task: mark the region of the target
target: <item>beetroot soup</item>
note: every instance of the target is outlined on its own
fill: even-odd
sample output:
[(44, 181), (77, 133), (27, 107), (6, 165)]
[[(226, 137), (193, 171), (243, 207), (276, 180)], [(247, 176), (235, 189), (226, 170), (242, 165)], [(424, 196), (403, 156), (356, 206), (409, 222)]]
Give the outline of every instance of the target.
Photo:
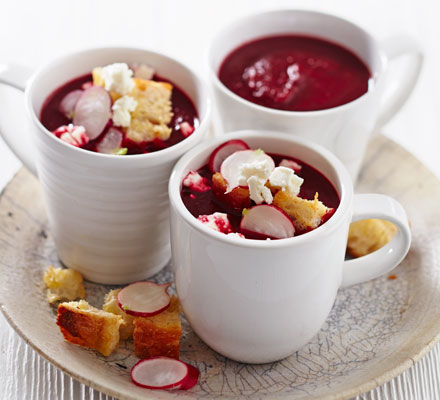
[(197, 128), (199, 122), (197, 112), (190, 98), (177, 85), (160, 77), (151, 67), (144, 65), (129, 66), (124, 63), (116, 63), (107, 66), (94, 68), (92, 73), (76, 78), (57, 89), (47, 98), (42, 108), (40, 119), (43, 125), (60, 139), (74, 146), (92, 151), (109, 154), (139, 154), (157, 151), (173, 145), (183, 140)]
[(231, 52), (225, 59), (219, 69), (219, 79), (226, 87), (239, 96), (258, 105), (281, 110), (296, 111), (310, 111), (326, 109), (342, 105), (352, 101), (361, 96), (368, 91), (372, 78), (369, 69), (359, 57), (349, 50), (337, 44), (318, 38), (299, 35), (283, 35), (258, 39), (244, 44)]
[(241, 238), (258, 239), (280, 239), (300, 235), (317, 228), (331, 217), (337, 208), (340, 201), (338, 193), (330, 181), (321, 173), (311, 166), (293, 157), (265, 153), (262, 149), (251, 149), (243, 140), (231, 140), (221, 145), (211, 153), (209, 163), (196, 171), (190, 171), (182, 181), (181, 197), (189, 212), (202, 223), (216, 231)]

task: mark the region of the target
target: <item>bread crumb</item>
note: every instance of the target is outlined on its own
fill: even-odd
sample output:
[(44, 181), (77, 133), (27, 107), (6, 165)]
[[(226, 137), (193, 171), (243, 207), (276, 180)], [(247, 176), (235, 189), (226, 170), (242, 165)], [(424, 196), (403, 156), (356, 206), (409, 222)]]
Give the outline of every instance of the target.
[(44, 281), (48, 290), (47, 291), (47, 299), (49, 303), (52, 303), (61, 300), (72, 300), (85, 298), (85, 290), (83, 284), (83, 277), (79, 272), (72, 269), (56, 268), (55, 269), (51, 264), (46, 270), (44, 274)]
[(57, 320), (57, 324), (66, 341), (85, 347), (95, 349), (105, 356), (109, 355), (119, 346), (119, 328), (123, 321), (121, 316), (106, 312), (93, 307), (83, 300), (76, 302), (69, 302), (61, 303), (58, 308)]
[(279, 190), (274, 196), (273, 205), (274, 205), (280, 208), (290, 217), (291, 217), (296, 229), (301, 231), (305, 231), (317, 228), (321, 223), (324, 216), (328, 213), (334, 210), (325, 206), (322, 202), (318, 200), (318, 193), (316, 193), (313, 200), (304, 199), (293, 195), (286, 191)]
[(131, 123), (127, 130), (127, 138), (135, 142), (139, 143), (147, 141), (152, 141), (156, 138), (165, 141), (171, 136), (172, 130), (168, 125), (173, 117), (171, 100), (172, 90), (172, 85), (166, 82), (159, 82), (139, 79), (135, 78), (135, 86), (130, 95), (137, 101), (138, 105), (131, 115)]
[(144, 358), (156, 356), (164, 356), (179, 359), (180, 347), (180, 340), (182, 332), (180, 317), (180, 302), (176, 296), (171, 296), (170, 305), (166, 310), (154, 316), (145, 318), (137, 317), (134, 322), (135, 328), (133, 336), (136, 355), (140, 358)]
[(122, 324), (120, 326), (120, 340), (126, 340), (132, 338), (134, 329), (134, 317), (128, 314), (121, 309), (118, 304), (117, 296), (121, 289), (117, 289), (115, 290), (111, 290), (106, 296), (104, 301), (103, 310), (121, 316), (123, 320)]
[(349, 231), (347, 250), (350, 255), (354, 257), (360, 257), (371, 253), (379, 249), (388, 243), (393, 237), (397, 231), (397, 227), (392, 223), (388, 221), (379, 219), (366, 219), (351, 223)]

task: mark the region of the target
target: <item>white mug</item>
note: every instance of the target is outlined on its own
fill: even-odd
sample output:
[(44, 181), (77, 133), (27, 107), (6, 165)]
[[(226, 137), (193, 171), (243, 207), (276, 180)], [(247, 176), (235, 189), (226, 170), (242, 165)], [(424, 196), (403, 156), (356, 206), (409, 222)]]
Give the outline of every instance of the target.
[[(13, 121), (1, 121), (2, 135), (9, 145), (30, 170), (37, 173), (41, 184), (50, 230), (55, 242), (59, 257), (64, 264), (81, 272), (87, 280), (109, 284), (122, 284), (150, 277), (166, 265), (171, 257), (169, 233), (169, 217), (167, 187), (170, 171), (179, 157), (202, 140), (209, 129), (210, 115), (210, 103), (207, 91), (197, 74), (181, 63), (165, 55), (143, 49), (122, 47), (124, 48), (96, 48), (68, 54), (49, 63), (38, 70), (25, 85), (28, 74), (24, 68), (6, 67), (0, 68), (0, 81), (25, 90), (28, 126), (18, 111), (7, 118), (17, 119)], [(115, 62), (142, 63), (150, 65), (162, 76), (175, 83), (192, 99), (198, 112), (200, 124), (190, 136), (171, 147), (149, 154), (122, 156), (101, 154), (72, 146), (58, 139), (43, 126), (39, 119), (40, 112), (45, 99), (55, 90), (72, 79), (91, 72), (94, 67), (110, 64)], [(7, 129), (14, 126), (22, 129)], [(16, 104), (18, 110), (22, 104)]]
[[(237, 131), (212, 142), (200, 144), (181, 158), (174, 168), (169, 183), (171, 230), (172, 262), (176, 287), (185, 315), (198, 336), (216, 351), (229, 358), (245, 363), (262, 363), (275, 361), (286, 357), (302, 347), (318, 332), (330, 312), (339, 288), (373, 279), (391, 270), (402, 261), (410, 248), (411, 236), (405, 211), (397, 201), (387, 196), (378, 194), (354, 194), (350, 177), (345, 167), (332, 153), (318, 145), (292, 135), (270, 131)], [(262, 148), (265, 152), (295, 157), (313, 166), (330, 180), (340, 196), (340, 204), (333, 216), (326, 222), (314, 230), (297, 237), (267, 241), (232, 237), (213, 230), (198, 221), (186, 208), (181, 198), (182, 180), (190, 170), (196, 170), (207, 164), (210, 153), (222, 142), (233, 138), (242, 139), (252, 148)], [(351, 221), (367, 218), (387, 219), (397, 225), (398, 233), (386, 246), (372, 254), (344, 262), (349, 225)]]
[[(356, 180), (367, 143), (372, 132), (386, 123), (402, 106), (410, 94), (418, 78), (423, 61), (423, 54), (418, 44), (410, 37), (399, 35), (379, 43), (368, 33), (357, 25), (338, 17), (318, 12), (290, 9), (265, 12), (245, 17), (225, 27), (213, 40), (209, 52), (209, 72), (223, 130), (227, 132), (242, 129), (265, 129), (287, 132), (306, 138), (324, 146), (338, 156), (349, 171), (352, 178)], [(259, 38), (283, 34), (302, 34), (325, 39), (339, 44), (351, 50), (361, 58), (371, 71), (374, 84), (364, 95), (344, 105), (323, 110), (302, 112), (277, 110), (255, 104), (242, 98), (231, 91), (219, 80), (218, 73), (221, 64), (228, 54), (244, 43)], [(394, 76), (387, 76), (389, 61), (408, 54), (409, 61), (406, 65), (405, 74)]]

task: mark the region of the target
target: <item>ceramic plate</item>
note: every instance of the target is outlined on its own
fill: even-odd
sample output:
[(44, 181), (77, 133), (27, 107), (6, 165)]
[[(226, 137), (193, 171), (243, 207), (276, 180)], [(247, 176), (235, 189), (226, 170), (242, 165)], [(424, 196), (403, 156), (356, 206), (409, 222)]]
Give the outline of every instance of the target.
[[(418, 161), (395, 143), (379, 135), (371, 142), (357, 189), (358, 192), (376, 192), (392, 195), (403, 203), (409, 215), (414, 238), (412, 248), (403, 263), (394, 272), (395, 280), (388, 276), (340, 290), (331, 314), (319, 334), (300, 351), (280, 362), (261, 365), (246, 365), (228, 360), (211, 350), (199, 340), (185, 321), (181, 347), (181, 359), (198, 367), (201, 373), (199, 384), (189, 391), (150, 391), (135, 386), (130, 382), (129, 372), (136, 359), (133, 355), (133, 345), (129, 342), (121, 343), (119, 350), (107, 359), (96, 352), (65, 343), (55, 323), (56, 310), (47, 304), (43, 278), (44, 269), (49, 265), (60, 266), (48, 227), (38, 182), (25, 170), (21, 170), (3, 193), (0, 200), (0, 301), (2, 310), (10, 323), (23, 338), (44, 357), (77, 380), (105, 393), (119, 398), (136, 399), (152, 397), (164, 399), (177, 398), (193, 399), (221, 397), (230, 398), (244, 397), (304, 399), (329, 398), (345, 399), (367, 391), (389, 380), (408, 368), (425, 354), (439, 339), (440, 323), (440, 182)], [(86, 283), (87, 300), (99, 308), (110, 286)], [(159, 282), (167, 282), (173, 279), (168, 267), (154, 278)]]

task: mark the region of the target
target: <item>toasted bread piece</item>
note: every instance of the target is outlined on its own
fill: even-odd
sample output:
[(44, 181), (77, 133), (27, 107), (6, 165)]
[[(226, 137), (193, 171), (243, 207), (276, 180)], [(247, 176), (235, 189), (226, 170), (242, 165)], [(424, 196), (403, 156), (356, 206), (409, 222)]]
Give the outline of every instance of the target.
[(392, 223), (386, 220), (374, 219), (366, 219), (351, 223), (349, 233), (347, 248), (348, 253), (354, 257), (360, 257), (371, 253), (379, 249), (388, 243), (393, 237), (397, 231), (397, 227)]
[(121, 316), (123, 320), (119, 330), (121, 340), (124, 340), (132, 338), (134, 329), (134, 317), (124, 312), (118, 305), (117, 296), (121, 289), (111, 290), (106, 296), (104, 301), (103, 310), (110, 313), (116, 314)]
[(235, 209), (240, 210), (245, 208), (249, 208), (251, 205), (250, 193), (248, 188), (240, 187), (236, 187), (230, 192), (226, 194), (225, 193), (227, 189), (227, 185), (226, 181), (223, 177), (219, 171), (212, 176), (212, 189), (215, 195), (223, 202)]
[(296, 229), (301, 231), (305, 231), (317, 228), (321, 223), (324, 216), (334, 210), (326, 207), (322, 202), (318, 200), (318, 193), (315, 194), (314, 200), (309, 200), (294, 196), (286, 191), (279, 190), (274, 196), (273, 205), (274, 205), (282, 209), (285, 213), (291, 217)]
[(180, 339), (182, 332), (180, 317), (180, 304), (177, 296), (171, 296), (170, 305), (166, 310), (154, 316), (146, 318), (135, 318), (135, 328), (133, 336), (136, 355), (140, 358), (144, 358), (156, 356), (165, 356), (179, 359), (180, 345)]
[(110, 355), (118, 346), (119, 342), (119, 328), (123, 321), (122, 317), (114, 314), (103, 311), (91, 306), (84, 299), (76, 302), (61, 303), (58, 308), (57, 323), (66, 341), (86, 347), (98, 350), (102, 354), (106, 356)]
[(172, 85), (166, 82), (159, 82), (134, 78), (135, 86), (130, 95), (138, 102), (136, 109), (132, 112), (130, 125), (127, 130), (127, 138), (135, 142), (139, 143), (147, 141), (152, 141), (156, 138), (166, 140), (170, 137), (172, 130), (168, 125), (173, 117), (171, 100), (172, 90)]
[(97, 86), (100, 86), (105, 87), (105, 82), (103, 77), (102, 76), (102, 67), (95, 67), (92, 71), (92, 76), (93, 84)]
[(79, 272), (72, 269), (54, 268), (51, 264), (46, 270), (44, 274), (44, 281), (48, 289), (47, 292), (47, 299), (49, 303), (52, 303), (61, 300), (74, 300), (79, 298), (82, 299), (85, 297), (85, 290), (83, 284), (83, 277)]

